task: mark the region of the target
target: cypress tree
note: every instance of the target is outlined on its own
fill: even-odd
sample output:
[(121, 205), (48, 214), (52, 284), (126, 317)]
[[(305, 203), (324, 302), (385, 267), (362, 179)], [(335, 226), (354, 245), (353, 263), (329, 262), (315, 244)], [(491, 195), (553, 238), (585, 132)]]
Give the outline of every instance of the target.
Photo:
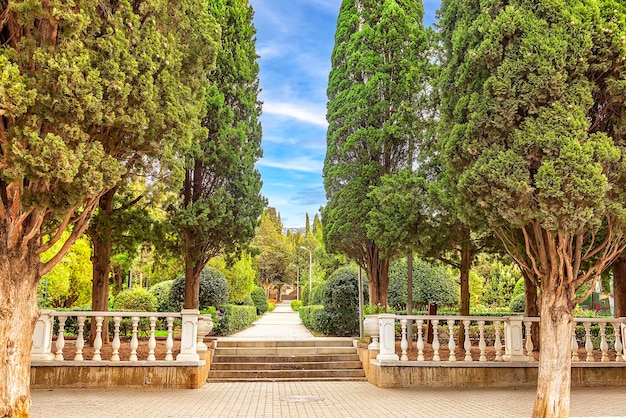
[(626, 132), (624, 95), (626, 91), (626, 6), (620, 1), (575, 0), (569, 1), (528, 0), (480, 2), (443, 0), (442, 25), (446, 56), (446, 69), (443, 76), (444, 94), (442, 117), (446, 128), (442, 139), (449, 170), (458, 182), (460, 197), (457, 203), (465, 220), (490, 225), (508, 252), (541, 293), (540, 320), (541, 337), (538, 386), (533, 417), (568, 416), (569, 412), (573, 309), (579, 301), (575, 292), (599, 279), (601, 273), (626, 247), (626, 231), (623, 146)]
[(328, 204), (323, 210), (322, 218), (326, 248), (330, 251), (344, 253), (366, 270), (369, 282), (370, 303), (387, 306), (388, 270), (390, 249), (383, 249), (375, 239), (368, 238), (366, 225), (373, 203), (368, 194), (370, 187), (378, 185), (382, 176), (395, 172), (407, 165), (408, 145), (416, 127), (419, 94), (423, 87), (423, 72), (427, 43), (422, 23), (423, 7), (420, 0), (364, 0), (358, 1), (344, 0), (338, 18), (328, 90), (328, 113), (327, 152), (323, 172)]
[(222, 43), (217, 55), (216, 67), (211, 76), (206, 100), (207, 112), (202, 124), (207, 134), (199, 141), (194, 144), (186, 157), (187, 165), (181, 203), (173, 218), (183, 245), (186, 278), (185, 309), (198, 308), (199, 280), (200, 273), (210, 259), (221, 252), (229, 253), (253, 238), (257, 221), (261, 214), (265, 201), (260, 194), (261, 185), (260, 174), (254, 165), (260, 156), (261, 126), (258, 118), (261, 112), (261, 104), (258, 99), (259, 88), (257, 56), (255, 42), (255, 30), (252, 23), (253, 11), (247, 0), (220, 0), (211, 2), (210, 10), (222, 28)]

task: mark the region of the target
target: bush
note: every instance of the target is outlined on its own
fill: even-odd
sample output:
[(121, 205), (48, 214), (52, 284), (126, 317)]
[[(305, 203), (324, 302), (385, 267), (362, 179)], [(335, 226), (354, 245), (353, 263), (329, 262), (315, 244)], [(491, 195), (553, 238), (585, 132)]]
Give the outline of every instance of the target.
[(213, 330), (217, 329), (221, 320), (222, 317), (221, 310), (218, 309), (212, 306), (210, 306), (200, 311), (200, 314), (206, 314), (211, 315), (211, 316), (213, 323)]
[(157, 302), (157, 298), (146, 290), (145, 288), (134, 288), (121, 291), (114, 300), (113, 309), (117, 311), (138, 311), (153, 312), (156, 310)]
[(252, 306), (234, 305), (224, 305), (219, 308), (221, 312), (221, 318), (217, 327), (215, 329), (216, 334), (224, 336), (229, 335), (235, 332), (243, 330), (251, 326), (257, 318), (256, 312), (256, 308)]
[(167, 280), (158, 283), (152, 286), (148, 291), (151, 294), (157, 298), (156, 308), (158, 312), (169, 312), (174, 310), (170, 304), (169, 294), (175, 280)]
[(291, 303), (291, 307), (293, 311), (298, 311), (303, 305), (302, 301), (300, 300), (292, 300)]
[(275, 304), (271, 302), (268, 302), (268, 310), (269, 312), (273, 312), (275, 309)]
[(510, 309), (512, 313), (524, 313), (525, 311), (525, 296), (523, 293), (516, 296), (511, 300), (510, 305)]
[[(202, 271), (200, 275), (200, 284), (199, 307), (200, 310), (206, 309), (209, 306), (219, 306), (226, 303), (228, 298), (228, 291), (226, 279), (217, 269), (207, 266)], [(169, 296), (170, 305), (173, 309), (178, 311), (182, 309), (184, 300), (185, 284), (185, 276), (181, 275), (175, 280), (170, 291)]]
[(321, 332), (320, 329), (322, 328), (320, 324), (323, 320), (324, 308), (322, 305), (310, 305), (306, 306), (302, 306), (299, 310), (299, 315), (304, 325), (309, 329), (317, 332)]
[(252, 289), (251, 295), (250, 295), (254, 305), (256, 307), (256, 311), (257, 315), (262, 315), (268, 311), (268, 303), (265, 291), (263, 288), (257, 286)]
[(323, 300), (324, 312), (318, 319), (321, 332), (328, 335), (348, 336), (357, 334), (359, 329), (358, 316), (359, 303), (358, 298), (358, 274), (355, 268), (348, 267), (342, 267), (334, 272), (330, 277), (326, 283), (323, 290)]

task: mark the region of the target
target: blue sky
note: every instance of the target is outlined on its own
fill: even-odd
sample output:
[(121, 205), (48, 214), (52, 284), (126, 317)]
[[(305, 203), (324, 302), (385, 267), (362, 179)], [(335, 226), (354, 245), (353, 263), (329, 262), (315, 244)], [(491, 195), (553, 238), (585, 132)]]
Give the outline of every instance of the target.
[[(309, 213), (312, 221), (314, 215), (326, 202), (322, 174), (326, 145), (326, 90), (337, 17), (342, 0), (249, 0), (255, 11), (254, 23), (257, 30), (257, 52), (259, 56), (261, 94), (260, 99), (264, 102), (262, 115), (264, 156), (257, 164), (264, 182), (262, 193), (280, 213), (285, 227), (302, 227), (305, 223), (305, 212)], [(424, 0), (425, 24), (429, 25), (434, 21), (435, 11), (440, 5), (440, 0)]]

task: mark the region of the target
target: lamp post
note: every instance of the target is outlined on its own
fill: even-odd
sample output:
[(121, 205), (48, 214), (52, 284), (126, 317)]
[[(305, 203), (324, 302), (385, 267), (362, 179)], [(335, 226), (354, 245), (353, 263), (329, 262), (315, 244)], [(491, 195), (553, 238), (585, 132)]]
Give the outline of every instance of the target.
[(306, 247), (302, 246), (299, 247), (309, 252), (309, 294), (308, 299), (309, 297), (309, 302), (310, 304), (310, 300), (312, 291), (312, 250), (311, 250)]

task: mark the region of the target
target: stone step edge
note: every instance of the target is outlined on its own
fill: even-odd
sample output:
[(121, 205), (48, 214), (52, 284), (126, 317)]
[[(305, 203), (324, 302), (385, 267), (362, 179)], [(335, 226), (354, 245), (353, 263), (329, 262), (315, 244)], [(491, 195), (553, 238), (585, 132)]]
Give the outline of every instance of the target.
[(309, 378), (305, 377), (295, 378), (213, 378), (209, 377), (206, 381), (208, 383), (227, 383), (250, 382), (271, 382), (304, 381), (358, 381), (367, 382), (367, 377), (313, 377)]

